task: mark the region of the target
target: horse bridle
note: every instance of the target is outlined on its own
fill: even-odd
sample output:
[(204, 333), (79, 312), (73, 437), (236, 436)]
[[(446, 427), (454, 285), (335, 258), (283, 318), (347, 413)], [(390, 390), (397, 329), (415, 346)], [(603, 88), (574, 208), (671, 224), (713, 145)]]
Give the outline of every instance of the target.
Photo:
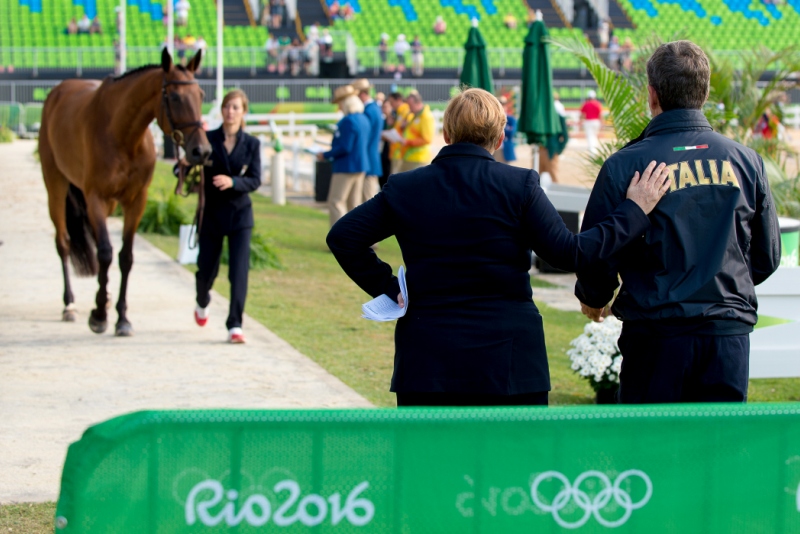
[[(180, 148), (186, 149), (185, 144), (186, 140), (190, 138), (202, 128), (202, 121), (193, 121), (175, 124), (169, 102), (167, 89), (169, 85), (194, 85), (198, 84), (197, 80), (167, 80), (165, 74), (162, 84), (162, 107), (165, 111), (166, 116), (171, 130), (171, 136), (175, 144), (175, 154), (178, 165), (178, 182), (175, 191), (176, 194), (181, 194), (186, 177), (186, 170), (180, 163)], [(198, 204), (194, 222), (196, 227), (194, 247), (190, 243), (190, 248), (194, 248), (197, 244), (197, 240), (201, 230), (205, 203), (204, 176), (204, 171), (202, 165), (200, 168), (200, 177), (198, 195)], [(185, 137), (181, 129), (194, 126), (188, 136)]]
[(196, 133), (202, 128), (202, 121), (193, 121), (176, 124), (174, 120), (169, 101), (167, 89), (169, 85), (198, 85), (198, 80), (167, 80), (165, 74), (162, 84), (162, 107), (166, 110), (166, 115), (171, 131), (171, 136), (176, 145), (185, 148), (185, 141), (187, 137), (183, 134), (182, 129), (187, 127), (194, 126), (188, 137), (189, 138)]

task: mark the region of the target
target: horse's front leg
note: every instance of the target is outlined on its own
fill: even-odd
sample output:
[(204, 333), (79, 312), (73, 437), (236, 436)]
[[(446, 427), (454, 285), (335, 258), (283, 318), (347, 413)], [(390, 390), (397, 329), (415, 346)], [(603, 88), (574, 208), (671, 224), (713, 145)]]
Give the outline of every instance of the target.
[(89, 326), (92, 331), (99, 334), (104, 332), (108, 327), (107, 312), (109, 297), (107, 290), (108, 280), (108, 274), (113, 255), (112, 247), (108, 233), (106, 222), (109, 203), (94, 194), (88, 194), (86, 199), (88, 216), (96, 237), (98, 266), (99, 264), (98, 279), (99, 286), (96, 298), (96, 308), (91, 311), (89, 319)]
[(115, 328), (115, 335), (120, 336), (133, 336), (133, 328), (126, 315), (127, 307), (126, 298), (128, 279), (133, 263), (133, 247), (134, 237), (146, 205), (146, 189), (143, 189), (133, 201), (123, 206), (124, 217), (123, 238), (123, 245), (118, 257), (121, 274), (121, 280), (119, 298), (116, 307), (118, 314), (118, 321)]

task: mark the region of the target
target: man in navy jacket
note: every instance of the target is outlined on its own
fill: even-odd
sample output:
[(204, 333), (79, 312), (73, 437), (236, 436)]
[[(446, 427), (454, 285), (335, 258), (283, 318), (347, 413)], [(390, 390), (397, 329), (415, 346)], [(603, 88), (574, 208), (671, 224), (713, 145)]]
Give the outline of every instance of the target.
[(623, 357), (619, 397), (621, 403), (745, 401), (748, 393), (749, 335), (758, 318), (755, 288), (777, 269), (780, 258), (780, 238), (776, 213), (762, 160), (757, 153), (713, 131), (701, 110), (708, 96), (710, 71), (707, 57), (699, 47), (686, 40), (661, 45), (647, 63), (649, 103), (653, 118), (641, 136), (608, 159), (599, 173), (585, 213), (583, 229), (591, 228), (623, 202), (630, 178), (629, 172), (654, 158), (667, 163), (672, 173), (671, 190), (650, 215), (651, 227), (638, 239), (621, 251), (609, 268), (580, 273), (575, 291), (589, 317), (599, 321), (619, 284), (618, 272), (623, 284), (612, 310), (624, 323), (619, 345)]
[(335, 89), (333, 103), (337, 103), (344, 116), (338, 123), (332, 142), (331, 150), (319, 155), (319, 159), (333, 160), (333, 171), (328, 198), (330, 221), (331, 226), (346, 213), (362, 203), (363, 189), (365, 173), (369, 168), (369, 161), (367, 149), (370, 124), (364, 113), (364, 107), (351, 84)]
[(363, 201), (365, 202), (375, 196), (379, 190), (379, 184), (378, 177), (383, 175), (381, 160), (380, 145), (381, 136), (384, 126), (384, 118), (381, 110), (377, 103), (370, 96), (371, 85), (367, 79), (357, 79), (352, 86), (358, 91), (360, 99), (364, 105), (364, 113), (370, 124), (367, 150), (368, 150), (369, 169), (367, 171), (363, 191)]

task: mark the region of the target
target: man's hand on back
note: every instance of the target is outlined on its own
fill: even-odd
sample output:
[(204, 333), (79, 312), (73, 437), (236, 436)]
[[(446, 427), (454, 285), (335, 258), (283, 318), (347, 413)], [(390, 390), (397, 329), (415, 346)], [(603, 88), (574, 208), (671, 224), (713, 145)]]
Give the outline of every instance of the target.
[(603, 322), (604, 318), (609, 315), (610, 311), (610, 307), (608, 306), (601, 308), (594, 308), (590, 307), (583, 303), (581, 303), (581, 311), (586, 317), (590, 319), (594, 322)]

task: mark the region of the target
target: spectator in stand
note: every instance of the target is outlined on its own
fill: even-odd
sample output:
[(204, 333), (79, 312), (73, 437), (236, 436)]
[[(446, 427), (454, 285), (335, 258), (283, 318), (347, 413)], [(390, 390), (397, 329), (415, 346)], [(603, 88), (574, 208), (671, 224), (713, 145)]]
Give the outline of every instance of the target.
[(276, 72), (279, 52), (279, 41), (272, 35), (269, 36), (265, 44), (266, 58), (266, 67), (268, 72), (272, 73)]
[(174, 38), (174, 48), (177, 52), (178, 61), (180, 65), (185, 65), (186, 61), (186, 47), (185, 43), (183, 39), (176, 35)]
[(288, 55), (290, 74), (292, 77), (299, 75), (302, 62), (302, 47), (298, 38), (292, 39), (292, 42), (288, 49)]
[(598, 137), (601, 127), (601, 122), (602, 106), (596, 98), (596, 91), (590, 90), (587, 94), (587, 98), (580, 110), (582, 123), (587, 142), (588, 149), (591, 154), (595, 154), (599, 144)]
[(287, 69), (287, 65), (289, 58), (289, 50), (291, 46), (291, 39), (287, 36), (281, 36), (278, 40), (279, 45), (278, 60), (278, 73), (281, 74), (285, 73)]
[(322, 61), (331, 62), (334, 54), (333, 49), (333, 39), (328, 29), (324, 28), (319, 43), (320, 57)]
[[(392, 111), (390, 115), (387, 116), (386, 121), (399, 136), (402, 136), (402, 129), (401, 124), (403, 120), (409, 112), (409, 106), (404, 101), (403, 95), (398, 92), (394, 92), (389, 95), (388, 102)], [(402, 165), (403, 157), (403, 143), (394, 140), (388, 132), (383, 137), (385, 141), (389, 144), (390, 174), (395, 174), (399, 172)]]
[(610, 26), (608, 20), (603, 20), (600, 24), (597, 31), (599, 46), (603, 50), (607, 49), (609, 44), (610, 30)]
[(619, 38), (615, 35), (611, 37), (610, 43), (608, 46), (608, 67), (615, 71), (620, 71), (620, 51)]
[(271, 17), (271, 28), (276, 29), (281, 28), (283, 24), (283, 6), (281, 0), (271, 0), (271, 5), (270, 9)]
[(423, 76), (424, 68), (424, 63), (423, 48), (419, 36), (415, 35), (411, 44), (412, 56), (412, 75), (419, 77)]
[(341, 18), (348, 21), (353, 19), (355, 12), (353, 8), (349, 3), (345, 3), (340, 10)]
[(394, 45), (394, 51), (397, 57), (398, 66), (397, 67), (397, 71), (401, 73), (405, 71), (405, 54), (410, 50), (410, 46), (406, 39), (405, 34), (399, 34), (396, 41)]
[(518, 23), (516, 18), (510, 11), (504, 18), (504, 24), (508, 29), (513, 30), (517, 30)]
[(352, 84), (358, 93), (359, 98), (364, 105), (364, 113), (368, 120), (370, 125), (368, 140), (368, 155), (369, 167), (367, 171), (363, 189), (363, 202), (367, 201), (374, 197), (379, 191), (379, 179), (383, 174), (381, 162), (380, 143), (382, 132), (384, 128), (384, 120), (382, 112), (376, 101), (371, 98), (370, 93), (372, 87), (368, 79), (358, 79)]
[(84, 14), (80, 21), (77, 23), (78, 33), (81, 34), (88, 34), (90, 30), (91, 26), (91, 21), (88, 16)]
[(78, 25), (76, 20), (75, 17), (72, 17), (68, 24), (66, 28), (65, 33), (69, 35), (76, 35), (78, 32)]
[(318, 155), (318, 160), (333, 160), (333, 170), (328, 197), (329, 215), (331, 226), (348, 212), (361, 204), (365, 174), (369, 167), (367, 149), (370, 124), (363, 112), (364, 106), (351, 84), (335, 89), (333, 100), (345, 116), (337, 123), (337, 130), (332, 141), (331, 150)]
[(410, 111), (400, 122), (404, 142), (402, 146), (402, 163), (399, 172), (406, 172), (429, 164), (432, 160), (430, 147), (435, 133), (435, 121), (429, 106), (425, 105), (418, 91), (411, 91), (406, 100)]
[(514, 116), (514, 107), (513, 102), (509, 100), (506, 96), (501, 96), (498, 100), (502, 106), (506, 116), (506, 124), (504, 128), (504, 138), (502, 146), (500, 150), (496, 150), (493, 154), (496, 161), (504, 163), (510, 163), (516, 161), (514, 136), (516, 135), (517, 127), (517, 120)]
[(181, 26), (186, 26), (188, 23), (189, 10), (192, 8), (188, 0), (178, 0), (175, 6), (175, 24)]
[(433, 26), (433, 30), (436, 35), (441, 35), (445, 34), (447, 30), (447, 26), (445, 21), (443, 20), (442, 16), (437, 16)]
[(121, 48), (119, 40), (115, 39), (113, 43), (114, 53), (114, 59), (115, 63), (114, 70), (116, 76), (122, 74), (121, 67)]
[(630, 37), (626, 37), (626, 38), (622, 46), (621, 61), (622, 67), (625, 72), (630, 72), (632, 68), (632, 55), (634, 48), (634, 46)]
[(338, 0), (334, 0), (328, 7), (329, 15), (332, 20), (341, 19), (341, 12), (340, 5)]
[(95, 16), (92, 20), (92, 22), (89, 31), (90, 34), (102, 34), (102, 27), (100, 22), (97, 16)]
[[(306, 74), (312, 76), (317, 76), (318, 74), (319, 53), (318, 49), (317, 38), (311, 39), (310, 35), (302, 45), (302, 54), (303, 66)], [(318, 38), (318, 30), (317, 32), (317, 36)]]
[(388, 64), (388, 59), (389, 35), (386, 33), (382, 33), (381, 38), (378, 44), (378, 48), (380, 61), (383, 72), (387, 72), (391, 69)]

